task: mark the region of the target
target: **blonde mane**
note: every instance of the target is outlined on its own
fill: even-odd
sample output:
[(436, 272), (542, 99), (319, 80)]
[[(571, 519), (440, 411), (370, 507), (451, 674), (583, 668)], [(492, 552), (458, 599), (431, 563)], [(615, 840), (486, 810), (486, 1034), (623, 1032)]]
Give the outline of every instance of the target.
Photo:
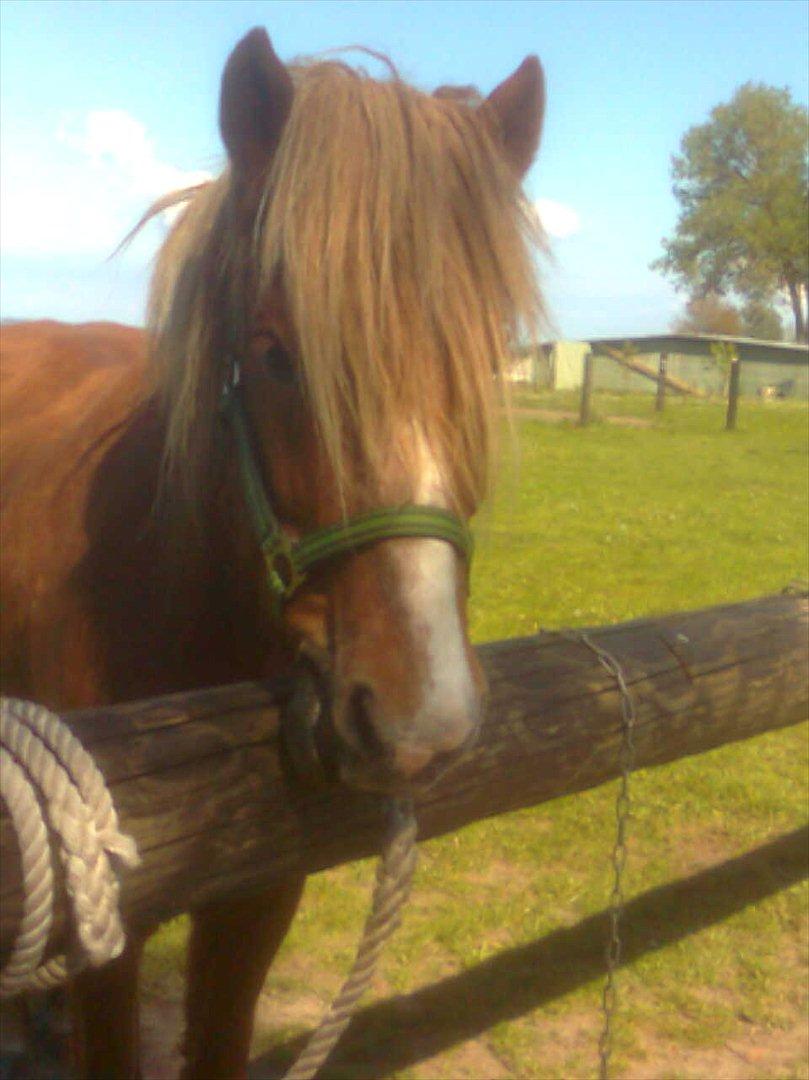
[(251, 235), (244, 235), (232, 225), (233, 182), (228, 170), (214, 182), (161, 199), (147, 217), (172, 204), (187, 204), (159, 253), (151, 291), (149, 319), (157, 380), (167, 408), (166, 474), (195, 505), (206, 487), (220, 392), (258, 295), (280, 283), (296, 338), (301, 381), (319, 434), (341, 485), (350, 484), (346, 447), (370, 461), (402, 421), (419, 425), (444, 474), (452, 477), (458, 504), (481, 498), (486, 488), (496, 417), (497, 389), (506, 356), (521, 334), (534, 332), (543, 313), (533, 256), (543, 244), (540, 229), (501, 150), (488, 112), (469, 93), (425, 95), (395, 77), (379, 82), (341, 63), (320, 61), (292, 66), (295, 91), (292, 108), (263, 187)]

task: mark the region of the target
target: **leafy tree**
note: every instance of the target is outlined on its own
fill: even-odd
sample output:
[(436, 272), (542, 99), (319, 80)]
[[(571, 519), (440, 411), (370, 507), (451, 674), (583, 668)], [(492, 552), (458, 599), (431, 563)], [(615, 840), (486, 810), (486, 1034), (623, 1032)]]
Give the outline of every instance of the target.
[(653, 264), (695, 296), (734, 294), (743, 299), (769, 305), (780, 296), (787, 296), (792, 309), (796, 340), (807, 339), (806, 303), (809, 280), (809, 170), (807, 166), (807, 109), (794, 103), (788, 91), (749, 82), (738, 89), (729, 103), (714, 107), (707, 122), (688, 129), (682, 140), (679, 153), (672, 158), (673, 191), (681, 206), (674, 237), (663, 241), (664, 255)]
[(684, 314), (673, 323), (672, 329), (677, 333), (694, 334), (721, 334), (733, 336), (740, 336), (744, 333), (742, 319), (736, 307), (715, 293), (710, 293), (704, 296), (694, 296), (687, 302)]
[(750, 299), (739, 309), (728, 300), (712, 292), (703, 297), (694, 296), (689, 299), (682, 314), (672, 322), (672, 330), (677, 333), (696, 334), (715, 334), (747, 337), (771, 341), (782, 341), (784, 336), (783, 324), (775, 308), (757, 299)]
[(767, 341), (782, 341), (784, 337), (784, 328), (780, 316), (774, 307), (752, 297), (744, 304), (741, 313), (744, 334), (749, 337)]

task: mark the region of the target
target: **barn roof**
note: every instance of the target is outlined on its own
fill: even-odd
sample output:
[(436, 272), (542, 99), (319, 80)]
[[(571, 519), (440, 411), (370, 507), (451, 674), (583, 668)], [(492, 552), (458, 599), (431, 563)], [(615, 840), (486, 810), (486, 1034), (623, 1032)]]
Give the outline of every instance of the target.
[(809, 364), (809, 345), (802, 343), (773, 342), (727, 335), (668, 333), (670, 334), (591, 338), (585, 340), (595, 354), (604, 353), (611, 349), (621, 349), (628, 345), (638, 354), (650, 353), (655, 354), (666, 353), (682, 355), (710, 356), (712, 344), (731, 344), (740, 360), (804, 364)]

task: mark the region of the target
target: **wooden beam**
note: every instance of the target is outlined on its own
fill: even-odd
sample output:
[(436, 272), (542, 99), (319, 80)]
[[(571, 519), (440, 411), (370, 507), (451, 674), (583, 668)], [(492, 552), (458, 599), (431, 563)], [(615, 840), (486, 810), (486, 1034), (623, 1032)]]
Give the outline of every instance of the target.
[[(379, 799), (335, 787), (301, 788), (290, 775), (280, 738), (279, 705), (288, 689), (281, 682), (240, 684), (68, 715), (69, 723), (105, 773), (125, 829), (136, 838), (143, 860), (141, 868), (123, 875), (121, 903), (129, 925), (147, 928), (207, 900), (259, 889), (292, 874), (309, 873), (378, 851), (385, 815)], [(805, 596), (784, 596), (590, 630), (591, 639), (614, 655), (622, 666), (637, 707), (637, 767), (656, 765), (806, 719), (809, 696), (809, 659), (806, 648), (809, 605)], [(589, 788), (618, 775), (621, 740), (621, 707), (615, 682), (584, 643), (553, 633), (483, 645), (478, 651), (490, 683), (490, 706), (480, 741), (464, 760), (417, 800), (422, 837), (433, 837), (483, 818)], [(20, 908), (19, 857), (8, 817), (1, 820), (0, 949), (7, 951), (15, 934)], [(61, 905), (56, 913), (55, 944), (64, 936), (65, 914)]]
[(640, 360), (637, 356), (622, 355), (617, 349), (608, 349), (602, 352), (598, 347), (594, 346), (594, 355), (603, 355), (634, 373), (654, 381), (659, 385), (660, 378), (664, 380), (666, 386), (676, 392), (694, 397), (701, 398), (706, 396), (702, 390), (683, 380), (666, 372), (661, 375), (659, 367), (656, 369)]

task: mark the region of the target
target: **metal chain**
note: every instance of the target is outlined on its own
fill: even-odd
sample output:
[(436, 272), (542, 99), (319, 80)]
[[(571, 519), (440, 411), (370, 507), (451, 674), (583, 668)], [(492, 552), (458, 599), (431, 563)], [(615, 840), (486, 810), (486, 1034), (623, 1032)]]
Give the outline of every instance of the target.
[(615, 657), (582, 631), (562, 631), (557, 633), (568, 640), (585, 645), (597, 658), (602, 667), (614, 678), (620, 694), (622, 717), (622, 739), (619, 759), (620, 781), (615, 803), (616, 833), (611, 855), (613, 874), (609, 911), (609, 934), (605, 954), (607, 971), (601, 1002), (603, 1024), (598, 1043), (600, 1080), (608, 1080), (613, 1036), (613, 1026), (618, 1004), (618, 995), (615, 976), (621, 961), (620, 923), (625, 903), (623, 892), (623, 880), (627, 859), (627, 828), (631, 812), (629, 778), (634, 766), (635, 753), (634, 732), (636, 720), (635, 703), (627, 684), (623, 669)]

